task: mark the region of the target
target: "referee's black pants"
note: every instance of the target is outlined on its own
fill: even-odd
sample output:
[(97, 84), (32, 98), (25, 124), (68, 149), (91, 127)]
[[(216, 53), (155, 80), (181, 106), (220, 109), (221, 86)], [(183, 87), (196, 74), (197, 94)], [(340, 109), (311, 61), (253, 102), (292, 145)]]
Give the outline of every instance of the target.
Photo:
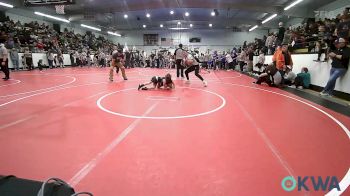
[(10, 78), (9, 74), (10, 76), (8, 65), (8, 59), (6, 59), (5, 64), (6, 65), (2, 65), (3, 61), (4, 63), (3, 59), (0, 59), (1, 70), (5, 73), (5, 78), (8, 79)]
[(177, 73), (177, 77), (179, 77), (180, 76), (180, 72), (181, 70), (181, 77), (184, 77), (183, 71), (184, 73), (184, 67), (181, 65), (182, 61), (181, 59), (177, 59), (176, 62)]

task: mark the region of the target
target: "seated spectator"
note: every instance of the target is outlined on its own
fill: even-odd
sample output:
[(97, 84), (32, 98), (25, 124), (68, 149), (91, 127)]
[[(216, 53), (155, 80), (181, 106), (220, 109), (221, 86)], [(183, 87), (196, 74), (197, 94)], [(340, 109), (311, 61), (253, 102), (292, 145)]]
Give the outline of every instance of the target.
[(282, 78), (281, 74), (272, 63), (271, 65), (267, 66), (267, 67), (264, 74), (263, 72), (261, 75), (260, 74), (256, 82), (252, 82), (259, 85), (264, 82), (268, 84), (268, 85), (272, 87), (276, 87), (280, 86), (281, 82), (282, 82)]
[(350, 33), (350, 16), (348, 13), (347, 15), (343, 15), (341, 18), (341, 22), (338, 25), (336, 31), (336, 33), (339, 38), (343, 38), (347, 41), (349, 41)]
[(304, 67), (303, 67), (300, 74), (299, 72), (297, 75), (297, 76), (294, 81), (295, 86), (300, 89), (307, 88), (309, 88), (311, 81), (311, 76), (309, 72), (308, 73), (308, 68)]
[(43, 69), (44, 68), (47, 66), (44, 64), (43, 65), (43, 61), (41, 58), (38, 62), (38, 67), (41, 72)]
[(318, 57), (316, 61), (319, 62), (320, 62), (321, 55), (324, 53), (325, 54), (324, 61), (324, 62), (328, 61), (327, 52), (328, 54), (328, 47), (327, 43), (323, 40), (320, 40), (322, 41), (316, 43), (316, 50), (318, 54)]
[(295, 78), (296, 78), (296, 74), (292, 71), (292, 67), (291, 66), (287, 66), (285, 75), (284, 76), (284, 84), (286, 85), (290, 85), (294, 84)]

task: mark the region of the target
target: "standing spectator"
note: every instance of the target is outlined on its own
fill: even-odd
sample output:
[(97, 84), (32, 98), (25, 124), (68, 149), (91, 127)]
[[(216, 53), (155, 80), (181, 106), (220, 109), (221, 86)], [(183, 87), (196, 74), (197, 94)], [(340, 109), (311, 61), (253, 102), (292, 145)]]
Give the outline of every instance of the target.
[(75, 52), (73, 51), (71, 51), (70, 54), (71, 65), (74, 66), (75, 66), (75, 60), (74, 56)]
[(277, 36), (277, 44), (278, 46), (282, 44), (283, 42), (285, 31), (286, 31), (284, 27), (283, 26), (283, 22), (280, 22), (279, 25), (279, 30)]
[(62, 68), (66, 67), (64, 65), (64, 58), (62, 53), (60, 51), (57, 55), (58, 62), (60, 67)]
[(54, 56), (54, 55), (50, 49), (47, 54), (47, 57), (50, 70), (51, 69), (53, 68)]
[(10, 59), (11, 59), (14, 66), (14, 68), (17, 72), (19, 69), (19, 59), (18, 50), (15, 48), (13, 48), (10, 52)]
[(243, 69), (246, 63), (245, 60), (246, 62), (246, 57), (247, 55), (246, 50), (242, 50), (239, 56), (238, 57), (238, 62), (240, 67), (240, 71), (243, 72)]
[(252, 47), (249, 47), (248, 52), (247, 66), (247, 70), (248, 72), (252, 72), (253, 70), (253, 64), (254, 52)]
[(347, 71), (350, 57), (350, 49), (346, 45), (346, 40), (343, 38), (338, 38), (335, 43), (337, 50), (333, 51), (329, 53), (329, 57), (332, 58), (332, 67), (330, 71), (330, 77), (326, 85), (320, 95), (325, 96), (332, 96), (333, 91), (335, 87), (337, 78), (338, 78), (344, 75)]
[[(124, 54), (125, 54), (125, 68), (127, 68), (127, 69), (131, 67), (130, 63), (131, 61), (131, 54), (127, 48)], [(158, 67), (159, 69), (159, 60), (157, 61)], [(157, 56), (158, 58), (158, 53)]]
[(276, 63), (276, 67), (279, 71), (281, 73), (282, 77), (284, 77), (285, 71), (287, 67), (287, 66), (291, 66), (291, 68), (293, 67), (293, 63), (290, 52), (288, 50), (288, 44), (284, 43), (283, 44), (281, 50), (278, 50), (275, 55), (276, 55), (275, 57)]
[(273, 54), (273, 45), (275, 41), (276, 37), (275, 37), (274, 33), (272, 33), (267, 37), (265, 45), (266, 46), (268, 50), (268, 54), (270, 55)]
[(10, 74), (8, 66), (8, 52), (4, 44), (2, 42), (0, 45), (0, 60), (1, 70), (4, 72), (5, 76), (3, 79), (5, 81), (9, 80), (10, 78)]
[(235, 66), (234, 68), (234, 63), (232, 57), (230, 53), (227, 53), (225, 57), (226, 59), (227, 64), (228, 62), (228, 69), (233, 69), (234, 71)]
[(32, 54), (29, 50), (29, 49), (30, 48), (26, 47), (24, 52), (24, 56), (26, 64), (26, 67), (29, 69), (27, 70), (31, 70), (33, 69)]

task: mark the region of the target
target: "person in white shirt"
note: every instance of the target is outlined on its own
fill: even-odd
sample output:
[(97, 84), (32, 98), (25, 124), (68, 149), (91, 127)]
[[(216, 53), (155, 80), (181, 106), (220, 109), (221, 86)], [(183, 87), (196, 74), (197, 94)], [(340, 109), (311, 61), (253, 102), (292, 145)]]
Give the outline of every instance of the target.
[(10, 74), (8, 66), (8, 51), (3, 43), (1, 43), (0, 46), (0, 60), (1, 70), (4, 72), (5, 76), (3, 79), (5, 81), (9, 80), (10, 78)]
[(296, 74), (292, 71), (292, 67), (291, 66), (287, 66), (286, 68), (286, 72), (284, 76), (284, 84), (286, 85), (290, 85), (294, 84), (295, 78), (296, 78)]
[(182, 49), (183, 45), (181, 44), (179, 44), (179, 48), (175, 50), (176, 67), (177, 71), (177, 76), (179, 79), (180, 73), (181, 71), (181, 77), (184, 78), (184, 65), (183, 67), (182, 62), (184, 58), (184, 50)]
[(258, 60), (258, 62), (255, 66), (259, 69), (256, 71), (255, 72), (259, 74), (263, 73), (265, 68), (264, 66), (265, 60), (265, 56), (263, 51), (261, 50), (260, 49)]
[(233, 59), (230, 53), (227, 53), (225, 57), (226, 59), (226, 61), (228, 64), (229, 69), (234, 69), (232, 70), (236, 69), (234, 67)]
[(260, 74), (257, 80), (258, 81), (256, 81), (252, 83), (259, 84), (266, 83), (270, 86), (273, 87), (277, 87), (281, 85), (282, 79), (281, 73), (279, 72), (273, 64), (272, 64), (268, 66), (267, 67), (264, 73)]

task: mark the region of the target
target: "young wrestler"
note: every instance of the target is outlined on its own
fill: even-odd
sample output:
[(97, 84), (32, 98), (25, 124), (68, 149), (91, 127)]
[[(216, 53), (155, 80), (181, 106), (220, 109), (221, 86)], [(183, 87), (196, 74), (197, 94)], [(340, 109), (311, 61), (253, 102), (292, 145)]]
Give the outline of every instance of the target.
[[(152, 77), (151, 81), (147, 83), (143, 84), (141, 84), (138, 86), (138, 90), (144, 90), (159, 89), (163, 88), (168, 90), (176, 88), (175, 87), (175, 85), (171, 78), (171, 76), (169, 73), (164, 76), (166, 77), (160, 77), (156, 76)], [(153, 86), (148, 88), (147, 86), (153, 84)]]
[(200, 68), (199, 64), (200, 62), (198, 58), (191, 55), (187, 53), (185, 56), (188, 58), (185, 61), (186, 66), (188, 67), (185, 72), (186, 77), (187, 79), (186, 83), (190, 83), (188, 74), (191, 72), (195, 71), (195, 75), (202, 81), (205, 87), (207, 86), (207, 83), (199, 73)]
[(120, 68), (120, 69), (122, 73), (122, 77), (123, 75), (124, 80), (128, 80), (127, 79), (125, 72), (124, 62), (125, 60), (124, 55), (122, 49), (123, 48), (120, 48), (116, 50), (118, 51), (113, 52), (111, 66), (110, 71), (110, 75), (109, 77), (110, 81), (113, 81), (113, 75), (114, 67)]

